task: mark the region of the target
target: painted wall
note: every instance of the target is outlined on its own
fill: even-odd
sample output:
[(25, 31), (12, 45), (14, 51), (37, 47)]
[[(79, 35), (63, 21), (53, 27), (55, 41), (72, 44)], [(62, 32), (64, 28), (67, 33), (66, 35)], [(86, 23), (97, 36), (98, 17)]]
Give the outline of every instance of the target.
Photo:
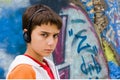
[[(29, 6), (38, 3), (43, 3), (49, 6), (53, 9), (62, 17), (63, 21), (63, 26), (61, 32), (61, 36), (59, 37), (59, 41), (57, 47), (53, 53), (54, 54), (50, 57), (55, 63), (59, 70), (60, 77), (66, 79), (70, 78), (71, 79), (80, 79), (85, 78), (89, 79), (94, 78), (94, 79), (99, 78), (120, 78), (120, 70), (119, 63), (116, 61), (119, 59), (120, 51), (120, 43), (119, 38), (120, 34), (119, 21), (119, 12), (117, 4), (117, 0), (111, 2), (107, 0), (104, 0), (107, 6), (105, 10), (102, 12), (106, 13), (103, 15), (107, 15), (109, 23), (108, 24), (103, 30), (99, 33), (94, 25), (95, 17), (94, 19), (95, 14), (93, 10), (94, 6), (92, 0), (85, 0), (87, 1), (82, 0), (74, 1), (75, 0), (70, 0), (70, 2), (68, 2), (68, 0), (20, 0), (0, 0), (0, 22), (1, 26), (0, 33), (0, 64), (0, 78), (5, 78), (8, 68), (8, 67), (12, 61), (15, 57), (16, 56), (20, 54), (23, 54), (26, 48), (26, 46), (24, 40), (23, 40), (21, 23), (22, 15), (25, 9)], [(116, 52), (117, 57), (119, 58), (113, 57), (113, 51)], [(113, 50), (111, 52), (111, 49), (108, 44), (111, 44), (111, 46)], [(104, 41), (102, 40), (104, 37)], [(103, 46), (104, 43), (104, 48)], [(108, 52), (105, 51), (110, 51)]]
[[(109, 70), (110, 72), (110, 76), (111, 78), (115, 78), (120, 79), (120, 74), (119, 76), (120, 72), (120, 32), (119, 34), (120, 30), (120, 25), (119, 27), (120, 21), (120, 12), (119, 8), (120, 8), (118, 4), (119, 0), (105, 0), (106, 5), (107, 7), (104, 12), (108, 19), (108, 24), (101, 34), (104, 39), (105, 37), (106, 42), (108, 43), (107, 46), (108, 44), (110, 48), (108, 48), (106, 47), (105, 53), (107, 57), (106, 56), (108, 63)], [(109, 50), (110, 49), (112, 50)]]

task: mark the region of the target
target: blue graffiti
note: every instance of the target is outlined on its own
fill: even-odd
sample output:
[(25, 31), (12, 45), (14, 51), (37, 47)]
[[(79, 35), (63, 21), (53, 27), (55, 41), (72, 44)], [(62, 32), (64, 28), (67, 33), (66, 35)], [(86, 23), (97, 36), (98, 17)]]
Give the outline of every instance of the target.
[[(93, 46), (89, 45), (91, 44), (86, 43), (86, 45), (82, 46), (82, 44), (86, 41), (87, 37), (88, 36), (81, 36), (82, 33), (88, 31), (84, 29), (80, 31), (76, 34), (75, 33), (75, 37), (72, 42), (72, 47), (74, 43), (75, 44), (79, 38), (80, 40), (80, 41), (78, 45), (77, 51), (78, 55), (82, 50), (87, 49), (87, 51), (92, 53), (96, 56), (98, 52), (98, 50), (96, 46), (95, 45)], [(69, 32), (69, 36), (72, 36), (73, 34), (73, 29), (70, 29)], [(89, 48), (89, 49), (88, 50), (88, 48)], [(92, 49), (91, 50), (91, 48), (92, 48)]]
[(76, 20), (71, 20), (71, 23), (86, 23), (86, 21), (81, 19), (74, 19)]
[[(80, 39), (80, 41), (78, 45), (77, 52), (78, 54), (83, 50), (88, 48), (91, 47), (87, 42), (85, 46), (84, 44), (82, 47), (83, 41), (84, 43), (87, 38), (87, 36), (82, 36), (80, 35), (84, 32), (88, 32), (86, 31), (88, 30), (84, 29), (80, 31), (76, 34), (75, 35), (75, 36), (72, 42), (72, 47), (74, 43), (75, 44), (77, 41), (78, 40)], [(69, 30), (69, 36), (72, 36), (73, 34), (73, 29)]]
[(5, 46), (6, 47), (3, 47), (0, 45), (0, 48), (5, 49), (6, 53), (9, 54), (15, 55), (22, 54), (23, 54), (26, 48), (25, 46), (27, 45), (25, 43), (22, 34), (23, 36), (22, 32), (22, 28), (21, 25), (22, 27), (21, 19), (22, 21), (22, 16), (24, 9), (22, 8), (16, 10), (8, 9), (4, 9), (3, 7), (4, 11), (2, 15), (1, 13), (2, 17), (0, 19), (0, 23), (1, 27), (0, 32), (2, 32), (0, 35), (0, 44), (1, 44)]
[(98, 50), (96, 46), (94, 46), (92, 47), (94, 52), (95, 56), (97, 56)]
[(92, 50), (91, 48), (86, 50), (86, 51), (91, 53), (95, 55), (96, 56), (97, 56), (98, 50), (96, 46), (95, 45), (90, 47), (92, 47)]
[(70, 37), (71, 36), (73, 35), (73, 29), (70, 29), (68, 32)]
[(110, 72), (109, 70), (110, 74), (109, 74), (111, 79), (120, 79), (120, 66), (115, 64), (114, 62), (110, 61), (108, 63), (109, 68)]
[(77, 38), (81, 39), (81, 40), (78, 45), (77, 52), (78, 53), (79, 53), (84, 49), (91, 47), (87, 42), (85, 46), (82, 46), (83, 42), (87, 39), (87, 36), (82, 36), (80, 35), (84, 32), (86, 32), (86, 30), (81, 30), (83, 31), (77, 32), (79, 33), (75, 35), (75, 38), (79, 39)]
[(82, 38), (82, 39), (78, 45), (77, 52), (78, 53), (79, 53), (84, 49), (89, 48), (87, 47), (91, 47), (87, 42), (85, 46), (81, 46), (84, 41), (85, 41), (86, 37), (87, 36), (84, 36), (80, 38)]
[(3, 68), (1, 66), (0, 68), (0, 79), (5, 79), (5, 75), (4, 77), (5, 72)]
[(94, 59), (93, 55), (91, 55), (91, 56), (93, 60), (93, 63), (95, 64), (88, 64), (88, 67), (87, 64), (85, 62), (84, 57), (83, 59), (83, 55), (82, 57), (81, 55), (83, 63), (81, 64), (80, 68), (83, 73), (87, 75), (88, 75), (89, 72), (91, 76), (92, 74), (93, 76), (92, 72), (96, 70), (96, 73), (99, 74), (101, 70), (101, 67), (99, 63)]

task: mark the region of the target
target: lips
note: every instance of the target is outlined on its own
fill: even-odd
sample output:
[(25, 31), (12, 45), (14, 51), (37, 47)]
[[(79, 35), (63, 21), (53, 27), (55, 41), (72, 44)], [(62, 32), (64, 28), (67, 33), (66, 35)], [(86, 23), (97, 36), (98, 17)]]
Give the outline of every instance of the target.
[(52, 52), (54, 50), (52, 49), (45, 49), (46, 52)]

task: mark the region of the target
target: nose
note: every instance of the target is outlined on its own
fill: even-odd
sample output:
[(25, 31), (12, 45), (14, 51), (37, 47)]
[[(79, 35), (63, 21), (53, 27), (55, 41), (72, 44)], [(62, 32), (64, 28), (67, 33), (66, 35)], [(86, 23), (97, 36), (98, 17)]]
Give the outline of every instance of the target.
[(55, 39), (53, 37), (49, 37), (48, 41), (48, 45), (50, 45), (50, 46), (54, 44), (55, 43)]

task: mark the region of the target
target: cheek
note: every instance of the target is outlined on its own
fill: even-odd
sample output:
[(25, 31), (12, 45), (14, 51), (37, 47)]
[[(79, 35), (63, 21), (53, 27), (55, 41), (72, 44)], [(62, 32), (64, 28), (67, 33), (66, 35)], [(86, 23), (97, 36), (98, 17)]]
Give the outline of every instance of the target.
[(44, 42), (43, 44), (40, 40), (40, 42), (36, 40), (32, 40), (34, 41), (31, 41), (31, 46), (34, 51), (38, 53), (41, 53), (43, 51), (44, 47)]
[(44, 42), (41, 37), (40, 39), (40, 36), (36, 35), (34, 36), (32, 36), (31, 41), (32, 46), (38, 48), (42, 46), (44, 46)]
[(40, 44), (38, 43), (42, 42), (42, 38), (38, 35), (40, 34), (35, 33), (37, 34), (33, 33), (31, 36), (31, 41), (32, 43), (36, 43)]

